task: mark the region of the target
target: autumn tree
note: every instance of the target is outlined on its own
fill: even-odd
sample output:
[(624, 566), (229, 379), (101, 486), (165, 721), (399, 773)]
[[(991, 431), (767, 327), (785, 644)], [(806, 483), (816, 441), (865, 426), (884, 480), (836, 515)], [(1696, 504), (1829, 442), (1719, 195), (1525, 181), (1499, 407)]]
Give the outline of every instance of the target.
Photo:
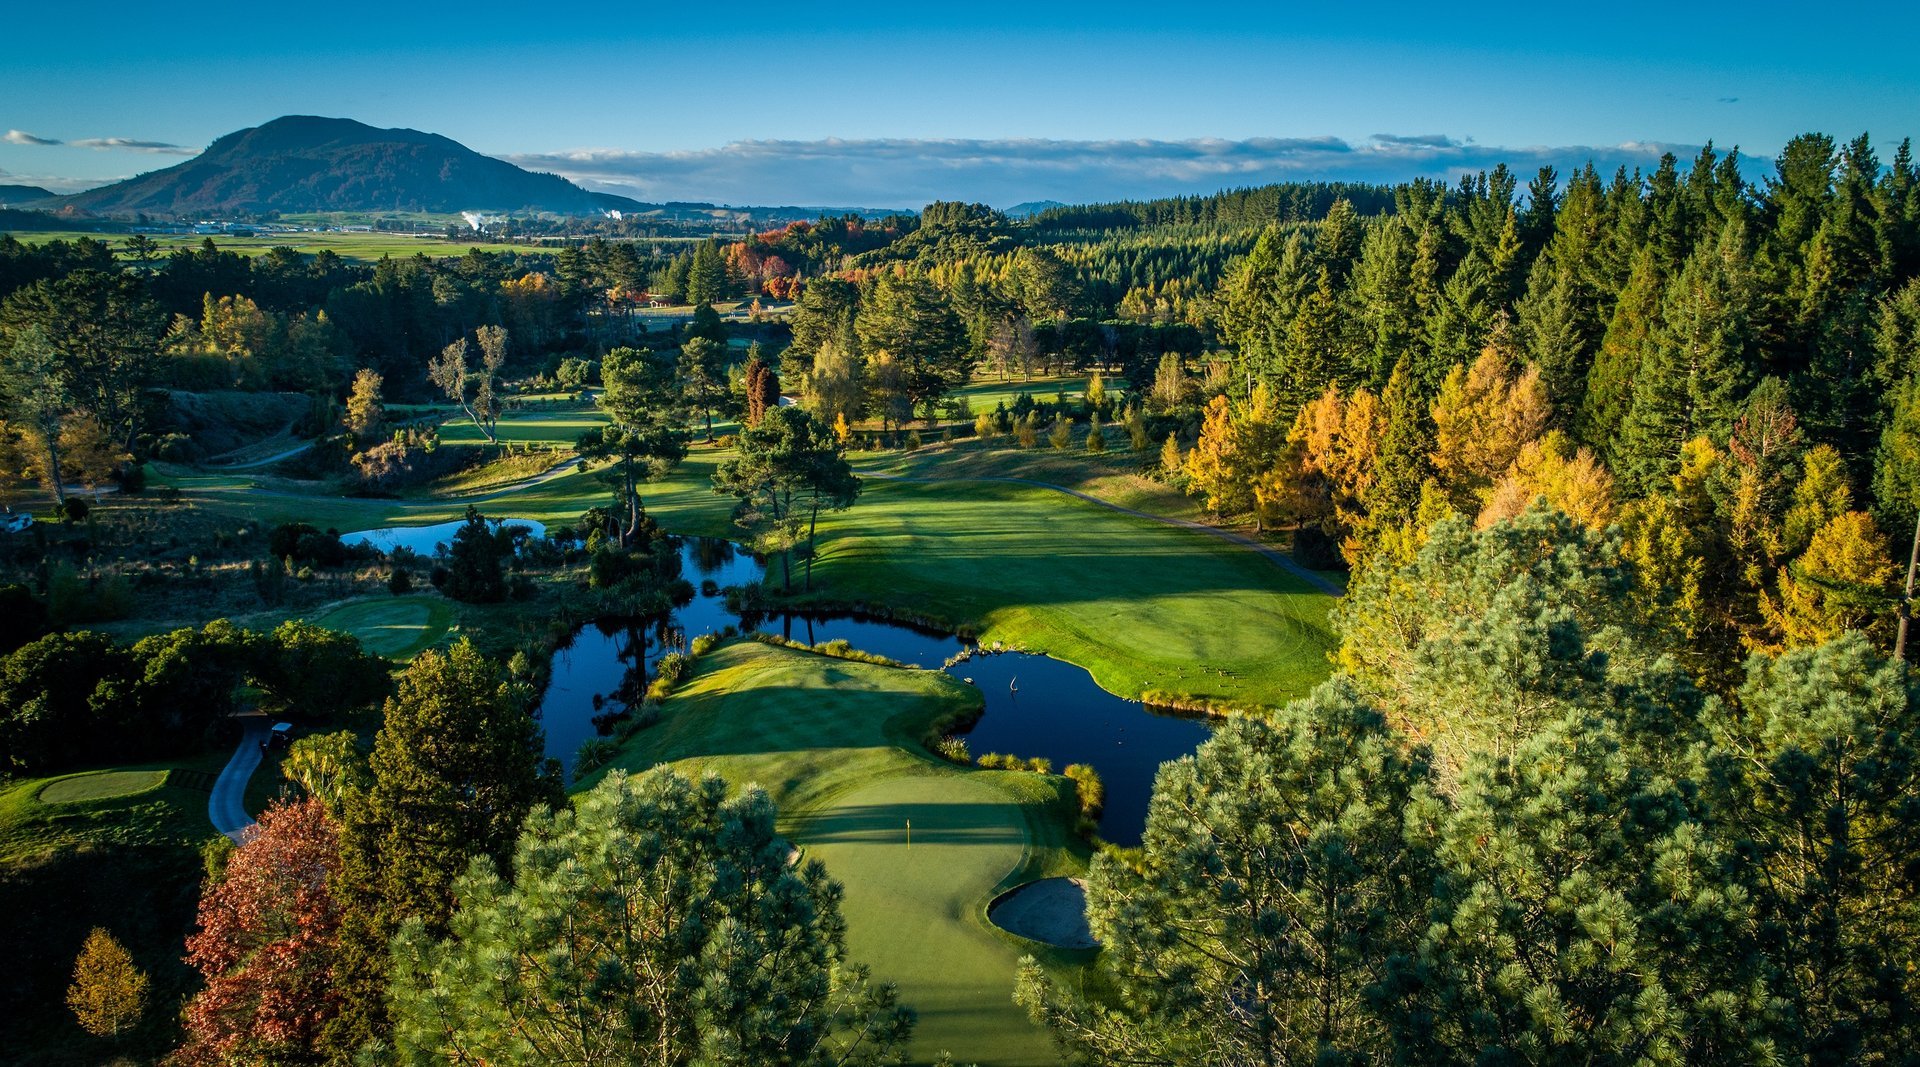
[(179, 1055), (183, 1063), (212, 1065), (239, 1062), (316, 1062), (321, 1059), (324, 1032), (341, 1010), (339, 941), (344, 907), (336, 892), (341, 863), (337, 832), (319, 799), (271, 803), (245, 843), (228, 859), (223, 875), (205, 889), (199, 908), (196, 932), (187, 940), (188, 962), (203, 976), (205, 987), (184, 1010), (188, 1040)]
[(818, 861), (792, 863), (790, 846), (776, 834), (774, 805), (758, 787), (730, 799), (725, 782), (713, 776), (696, 783), (662, 767), (637, 778), (614, 772), (569, 808), (533, 814), (515, 853), (511, 884), (490, 865), (477, 861), (455, 887), (460, 905), (441, 935), (413, 919), (396, 940), (395, 1045), (401, 1062), (519, 1064), (643, 1062), (662, 1065), (846, 1065), (896, 1063), (915, 1019), (890, 986), (875, 983), (846, 956), (839, 890)]
[(75, 963), (73, 980), (67, 991), (66, 1001), (84, 1030), (98, 1037), (115, 1038), (137, 1026), (145, 1013), (150, 980), (147, 974), (138, 968), (125, 948), (105, 929), (96, 927), (89, 934)]
[(1472, 513), (1484, 505), (1494, 483), (1506, 473), (1526, 445), (1541, 437), (1550, 419), (1547, 394), (1534, 367), (1511, 371), (1503, 354), (1488, 346), (1469, 368), (1456, 364), (1443, 383), (1431, 410), (1434, 427), (1433, 468), (1459, 511)]
[(746, 402), (745, 423), (749, 426), (757, 426), (768, 410), (779, 406), (779, 380), (773, 369), (761, 359), (757, 349), (749, 356), (743, 376)]
[(358, 445), (365, 445), (373, 442), (383, 434), (386, 420), (382, 395), (383, 377), (371, 369), (363, 368), (354, 377), (346, 405), (344, 420), (347, 431)]
[(1590, 528), (1603, 529), (1616, 519), (1616, 506), (1613, 476), (1586, 447), (1573, 448), (1564, 432), (1556, 430), (1523, 445), (1511, 464), (1490, 487), (1475, 523), (1481, 527), (1516, 517), (1539, 500), (1563, 512)]

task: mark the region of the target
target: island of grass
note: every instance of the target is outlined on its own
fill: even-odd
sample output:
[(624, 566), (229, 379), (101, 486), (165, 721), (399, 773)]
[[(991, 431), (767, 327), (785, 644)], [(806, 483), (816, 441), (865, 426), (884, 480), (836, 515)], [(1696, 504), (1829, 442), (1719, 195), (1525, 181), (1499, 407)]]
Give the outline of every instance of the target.
[[(1045, 1035), (1028, 1021), (1011, 999), (1016, 961), (1029, 952), (1056, 966), (1071, 966), (1084, 958), (1012, 937), (988, 923), (985, 908), (1000, 890), (1031, 878), (1083, 872), (1087, 851), (1070, 831), (1076, 813), (1069, 781), (1059, 777), (953, 766), (930, 755), (919, 743), (926, 730), (979, 707), (979, 693), (942, 672), (871, 665), (741, 639), (700, 658), (693, 676), (664, 704), (661, 721), (628, 740), (610, 766), (637, 772), (667, 762), (686, 774), (718, 773), (737, 785), (759, 783), (781, 806), (781, 832), (844, 884), (849, 949), (879, 977), (896, 982), (921, 1019), (912, 1051), (917, 1062), (929, 1062), (946, 1050), (959, 1062), (1009, 1065), (1057, 1063)], [(596, 782), (604, 770), (576, 783), (581, 790)]]

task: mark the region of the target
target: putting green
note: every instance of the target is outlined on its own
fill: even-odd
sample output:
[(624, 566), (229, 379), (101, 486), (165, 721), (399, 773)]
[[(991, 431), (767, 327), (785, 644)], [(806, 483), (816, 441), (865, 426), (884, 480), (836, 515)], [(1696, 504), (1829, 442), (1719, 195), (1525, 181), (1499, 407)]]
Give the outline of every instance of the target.
[(947, 1050), (963, 1061), (999, 1064), (1049, 1064), (1057, 1062), (1045, 1034), (1010, 1007), (1011, 977), (1023, 952), (985, 925), (984, 906), (1004, 880), (1023, 865), (1029, 840), (1019, 806), (1003, 791), (975, 776), (894, 778), (838, 797), (829, 808), (794, 823), (789, 834), (809, 858), (818, 858), (844, 887), (849, 952), (877, 974), (898, 982), (903, 999), (920, 1013), (914, 1045), (915, 1059), (926, 1061)]
[(128, 796), (158, 788), (166, 781), (167, 772), (163, 770), (132, 770), (128, 771), (105, 771), (74, 775), (54, 780), (39, 791), (38, 799), (44, 803), (53, 804), (100, 800)]
[(345, 604), (312, 619), (315, 625), (352, 634), (359, 638), (367, 651), (392, 659), (408, 659), (444, 637), (452, 618), (452, 609), (437, 597), (414, 595), (410, 596), (364, 599)]

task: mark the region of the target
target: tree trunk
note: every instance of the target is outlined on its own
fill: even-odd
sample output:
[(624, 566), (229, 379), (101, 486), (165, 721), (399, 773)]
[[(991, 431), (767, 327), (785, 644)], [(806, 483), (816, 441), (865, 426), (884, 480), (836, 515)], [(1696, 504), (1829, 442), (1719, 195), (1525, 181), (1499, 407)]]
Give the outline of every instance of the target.
[(819, 503), (816, 495), (810, 513), (807, 543), (809, 553), (805, 567), (805, 591), (811, 592), (811, 574), (815, 552), (814, 549)]
[(64, 507), (66, 500), (63, 475), (60, 462), (59, 447), (56, 433), (46, 435), (46, 446), (53, 493), (57, 504)]

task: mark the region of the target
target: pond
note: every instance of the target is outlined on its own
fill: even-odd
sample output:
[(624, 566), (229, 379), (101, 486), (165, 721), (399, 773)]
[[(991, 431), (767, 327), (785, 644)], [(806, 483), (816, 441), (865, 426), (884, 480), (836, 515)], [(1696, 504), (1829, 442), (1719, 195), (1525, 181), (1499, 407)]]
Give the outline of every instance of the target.
[[(388, 554), (398, 548), (405, 548), (423, 556), (435, 556), (439, 547), (450, 545), (457, 530), (464, 524), (464, 520), (455, 520), (432, 525), (413, 527), (397, 526), (340, 534), (341, 544), (350, 546), (356, 543), (363, 543)], [(532, 537), (545, 536), (545, 525), (537, 521), (515, 518), (496, 519), (488, 518), (488, 523), (496, 528), (502, 525), (524, 526), (528, 528)]]
[(1050, 759), (1056, 772), (1073, 762), (1094, 765), (1106, 786), (1106, 806), (1098, 827), (1102, 837), (1119, 845), (1139, 843), (1155, 774), (1161, 763), (1191, 753), (1211, 732), (1202, 722), (1160, 714), (1102, 690), (1082, 667), (1041, 655), (976, 649), (954, 635), (858, 614), (737, 614), (728, 610), (722, 589), (759, 582), (765, 567), (749, 553), (722, 539), (684, 538), (682, 548), (683, 575), (699, 592), (665, 617), (602, 620), (581, 628), (555, 655), (542, 707), (547, 753), (569, 769), (582, 743), (612, 727), (608, 719), (643, 694), (657, 659), (667, 651), (684, 650), (694, 637), (732, 627), (769, 633), (810, 644), (844, 639), (853, 648), (919, 667), (938, 669), (964, 651), (973, 653), (946, 669), (979, 687), (985, 699), (985, 713), (967, 736), (975, 757), (992, 752)]

